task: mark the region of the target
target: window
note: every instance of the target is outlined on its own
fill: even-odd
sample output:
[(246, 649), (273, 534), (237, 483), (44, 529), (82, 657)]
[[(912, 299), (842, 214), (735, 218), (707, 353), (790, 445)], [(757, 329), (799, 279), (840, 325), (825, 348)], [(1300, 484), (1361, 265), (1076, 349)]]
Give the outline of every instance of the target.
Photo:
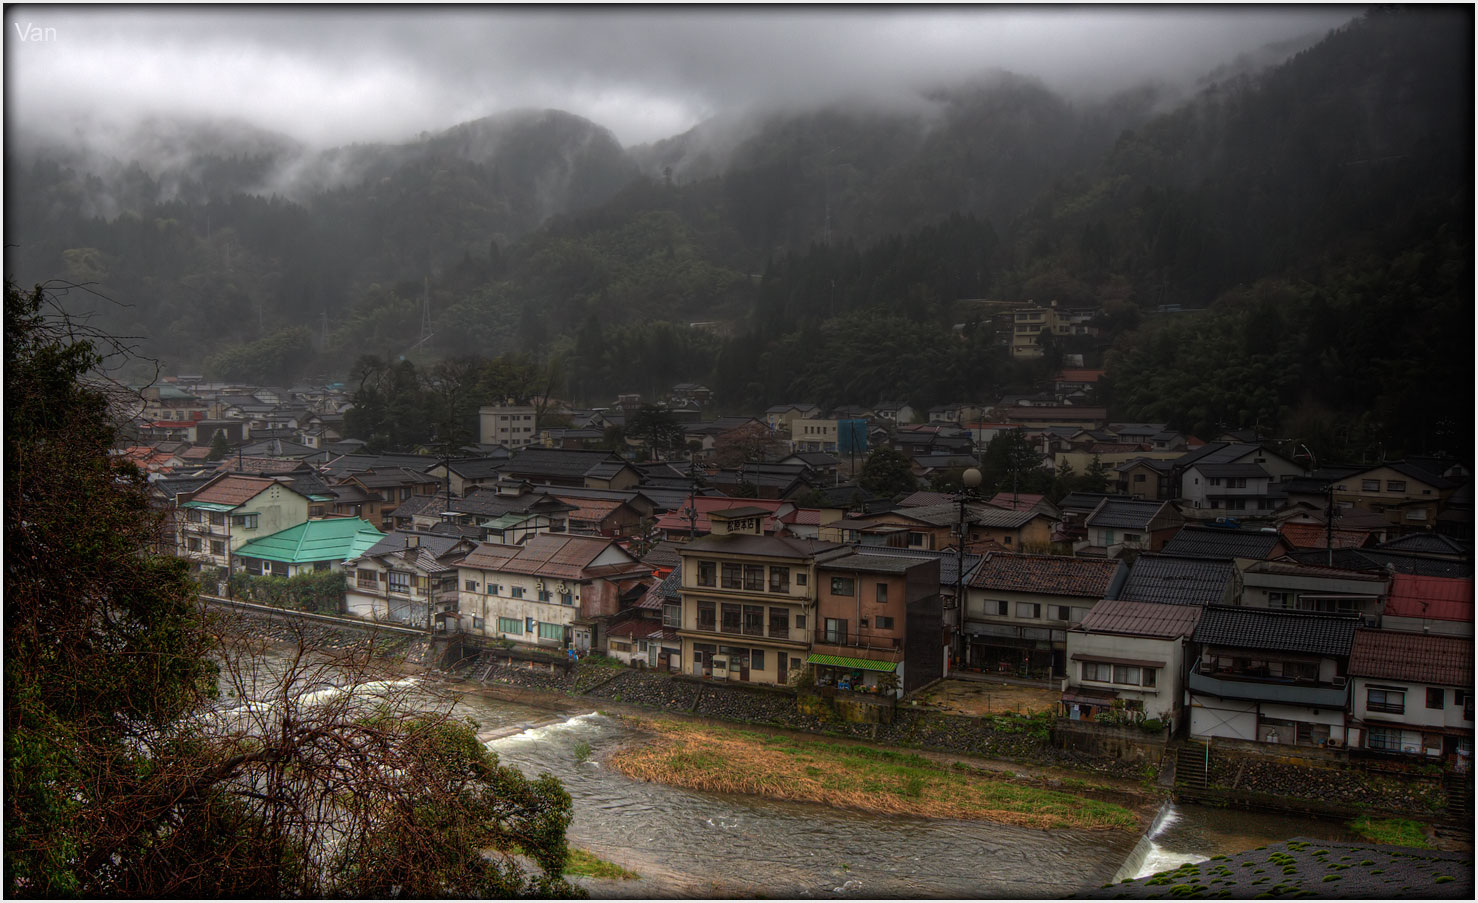
[(478, 592), (478, 582), (474, 580), (467, 580), (465, 583), (465, 589), (469, 592)]
[(831, 578), (831, 594), (838, 596), (846, 596), (850, 597), (855, 595), (855, 584), (853, 578), (836, 577)]
[(789, 580), (790, 572), (788, 568), (782, 567), (771, 567), (769, 588), (771, 592), (784, 593), (789, 593)]
[(1386, 480), (1386, 490), (1389, 492), (1406, 492), (1406, 482), (1403, 480)]
[(925, 535), (921, 532), (910, 531), (907, 536), (907, 540), (909, 548), (915, 548), (925, 546)]
[(1002, 600), (987, 600), (985, 604), (986, 606), (986, 614), (1004, 617), (1009, 615), (1009, 602)]
[(1367, 733), (1367, 744), (1369, 748), (1390, 751), (1401, 751), (1401, 733), (1400, 729), (1369, 727)]
[(231, 522), (232, 526), (248, 529), (257, 529), (259, 521), (259, 514), (255, 513), (250, 514), (236, 515), (231, 516)]
[(886, 583), (876, 583), (876, 601), (879, 603), (886, 603), (888, 586)]
[(1020, 618), (1028, 618), (1035, 619), (1040, 617), (1040, 604), (1034, 603), (1018, 602), (1016, 608), (1016, 616)]
[(1221, 486), (1221, 478), (1211, 477), (1208, 480), (1208, 485), (1213, 486)]
[(212, 526), (223, 526), (226, 522), (226, 518), (224, 514), (220, 512), (211, 512), (209, 515), (209, 521)]
[(751, 670), (763, 670), (765, 667), (765, 650), (755, 649), (751, 650), (750, 661)]
[(1091, 662), (1082, 662), (1082, 677), (1083, 681), (1112, 682), (1112, 666), (1107, 664)]
[(1141, 677), (1141, 669), (1135, 666), (1115, 665), (1113, 668), (1113, 682), (1121, 684), (1139, 685)]
[(681, 604), (671, 603), (663, 605), (663, 626), (675, 628), (681, 627)]
[(563, 639), (564, 631), (563, 625), (556, 623), (542, 622), (538, 622), (538, 638), (541, 640), (552, 640), (559, 641)]
[(806, 615), (802, 614), (797, 614), (795, 617), (795, 628), (803, 630), (807, 627), (806, 620)]
[(548, 602), (552, 601), (552, 593), (546, 589), (538, 590), (538, 601), (543, 602)]
[(765, 568), (760, 565), (744, 565), (743, 590), (754, 592), (762, 592), (765, 588)]
[(795, 581), (798, 586), (807, 586), (807, 574), (804, 572), (798, 572), (795, 576)]
[(742, 609), (740, 605), (722, 604), (721, 609), (721, 628), (723, 632), (736, 634), (741, 632), (742, 616)]
[(573, 592), (567, 591), (559, 594), (559, 602), (560, 604), (569, 606), (574, 604)]
[(211, 553), (214, 555), (221, 555), (225, 554), (225, 545), (223, 540), (211, 540), (210, 545)]
[(824, 622), (824, 643), (845, 644), (847, 640), (847, 621), (843, 619), (826, 618)]
[(410, 579), (411, 575), (405, 572), (394, 571), (390, 571), (388, 577), (389, 590), (393, 592), (404, 593), (410, 593)]
[(1227, 510), (1246, 510), (1246, 499), (1235, 498), (1233, 499), (1226, 499), (1225, 506)]
[(1247, 484), (1247, 481), (1245, 477), (1236, 477), (1232, 478), (1227, 478), (1227, 484), (1228, 488), (1246, 488)]
[(1141, 473), (1137, 473), (1133, 475), (1133, 482), (1138, 483), (1145, 482), (1145, 474)]
[(773, 638), (789, 638), (789, 613), (787, 609), (771, 607), (769, 611), (769, 622), (768, 635)]
[(499, 584), (488, 583), (485, 587), (486, 593), (489, 595), (496, 595), (502, 593), (502, 586)]
[(314, 572), (319, 572), (328, 571), (332, 569), (331, 563), (326, 561), (314, 562), (314, 566), (313, 568)]
[(1004, 545), (1011, 545), (1013, 541), (1012, 536), (1008, 535), (1002, 536), (1002, 541)]
[(744, 605), (743, 610), (743, 631), (745, 635), (764, 636), (765, 610), (763, 606), (753, 605)]
[(697, 585), (707, 587), (711, 587), (715, 586), (716, 576), (716, 566), (714, 562), (710, 561), (698, 561), (697, 580)]
[(1428, 688), (1426, 691), (1426, 708), (1431, 709), (1443, 709), (1445, 704), (1445, 690), (1442, 688)]
[(1369, 711), (1400, 714), (1404, 713), (1404, 691), (1369, 688), (1367, 698), (1367, 707)]
[(714, 602), (700, 601), (697, 605), (697, 629), (707, 631), (716, 631), (716, 606)]
[(524, 594), (525, 590), (524, 587), (515, 586), (510, 589), (511, 598), (520, 599), (524, 598)]
[(186, 547), (188, 551), (195, 552), (200, 552), (203, 548), (201, 539), (197, 537), (189, 537), (186, 541)]
[(1287, 609), (1292, 607), (1289, 601), (1290, 594), (1286, 592), (1268, 592), (1268, 607), (1276, 609)]
[(365, 569), (356, 569), (356, 586), (363, 589), (378, 589), (378, 577), (376, 571)]
[(724, 563), (722, 566), (722, 587), (728, 589), (742, 589), (741, 579), (742, 569), (739, 564)]
[(1142, 535), (1137, 533), (1125, 533), (1123, 537), (1123, 542), (1128, 543), (1137, 543), (1142, 541)]
[(1156, 669), (1150, 668), (1144, 668), (1142, 672), (1142, 685), (1145, 687), (1156, 687)]
[(890, 616), (877, 616), (874, 620), (874, 626), (879, 630), (892, 630), (894, 627), (894, 618)]
[(204, 519), (201, 511), (197, 509), (189, 509), (186, 513), (186, 521), (190, 523), (201, 524)]
[(1366, 479), (1362, 481), (1362, 491), (1373, 492), (1380, 491), (1381, 485), (1380, 481), (1375, 479)]
[(248, 558), (244, 560), (244, 569), (247, 574), (255, 576), (262, 576), (262, 566), (263, 562), (257, 559)]

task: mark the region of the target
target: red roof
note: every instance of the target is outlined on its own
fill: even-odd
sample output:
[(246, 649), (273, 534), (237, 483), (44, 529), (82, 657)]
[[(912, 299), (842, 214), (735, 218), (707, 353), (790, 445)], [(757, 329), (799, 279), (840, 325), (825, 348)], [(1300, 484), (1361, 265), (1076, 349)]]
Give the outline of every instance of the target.
[(1384, 613), (1389, 616), (1472, 622), (1474, 618), (1474, 585), (1472, 579), (1435, 577), (1405, 574), (1395, 574), (1392, 579)]
[(1331, 537), (1334, 548), (1360, 548), (1368, 542), (1370, 534), (1364, 531), (1346, 530), (1335, 529), (1330, 537), (1326, 536), (1326, 527), (1321, 524), (1293, 522), (1285, 522), (1279, 530), (1290, 546), (1301, 548), (1326, 548)]
[(978, 566), (969, 583), (970, 588), (1056, 595), (1088, 597), (1098, 601), (1104, 598), (1115, 575), (1124, 565), (1119, 560), (1060, 556), (992, 553)]
[(1354, 676), (1464, 687), (1472, 686), (1474, 674), (1474, 644), (1470, 638), (1430, 635), (1383, 630), (1357, 629), (1350, 653), (1348, 672)]
[[(697, 511), (696, 532), (701, 535), (711, 532), (711, 525), (708, 516), (712, 512), (744, 507), (756, 507), (764, 509), (772, 513), (786, 502), (779, 500), (771, 500), (714, 496), (703, 497), (699, 496), (692, 500)], [(688, 530), (690, 522), (683, 508), (662, 514), (656, 522), (656, 528), (663, 530)], [(766, 518), (765, 532), (773, 532), (778, 528), (772, 518)]]
[(1043, 494), (1016, 493), (1013, 500), (1013, 494), (1009, 492), (999, 492), (986, 503), (990, 506), (1010, 510), (1029, 510), (1041, 502), (1044, 498)]

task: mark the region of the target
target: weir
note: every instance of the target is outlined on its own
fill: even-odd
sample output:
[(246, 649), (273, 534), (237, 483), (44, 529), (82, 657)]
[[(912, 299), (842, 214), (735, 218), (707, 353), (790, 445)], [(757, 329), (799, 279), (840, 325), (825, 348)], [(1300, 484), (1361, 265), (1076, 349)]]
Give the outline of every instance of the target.
[(1155, 842), (1155, 838), (1181, 819), (1180, 814), (1173, 802), (1166, 801), (1159, 810), (1147, 830), (1115, 873), (1110, 882), (1115, 884), (1125, 880), (1152, 874), (1189, 862), (1200, 861), (1209, 857), (1205, 855), (1177, 853), (1163, 849)]

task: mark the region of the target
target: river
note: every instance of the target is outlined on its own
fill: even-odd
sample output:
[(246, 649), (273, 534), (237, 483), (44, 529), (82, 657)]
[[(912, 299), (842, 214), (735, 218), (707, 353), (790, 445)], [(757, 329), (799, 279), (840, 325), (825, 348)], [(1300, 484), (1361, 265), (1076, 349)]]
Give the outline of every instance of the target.
[[(638, 881), (583, 880), (597, 898), (989, 898), (1060, 897), (1090, 893), (1113, 878), (1144, 875), (1190, 861), (1301, 836), (1341, 839), (1349, 836), (1339, 824), (1300, 818), (1232, 812), (1191, 805), (1162, 808), (1145, 840), (1122, 832), (1074, 830), (1047, 831), (983, 822), (873, 815), (812, 804), (699, 792), (629, 779), (602, 764), (606, 754), (641, 737), (619, 718), (580, 708), (577, 700), (540, 705), (502, 700), (470, 681), (436, 686), (455, 691), (453, 714), (477, 721), (479, 734), (502, 761), (533, 776), (546, 771), (562, 781), (575, 803), (569, 842), (640, 874)], [(426, 706), (445, 707), (427, 695)]]

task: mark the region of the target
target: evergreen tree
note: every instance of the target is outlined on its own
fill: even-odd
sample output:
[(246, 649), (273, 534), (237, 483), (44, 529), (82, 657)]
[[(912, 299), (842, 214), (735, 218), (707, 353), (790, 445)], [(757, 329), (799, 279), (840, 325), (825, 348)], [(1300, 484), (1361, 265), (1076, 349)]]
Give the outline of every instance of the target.
[(916, 491), (917, 481), (912, 472), (912, 461), (905, 453), (887, 446), (881, 446), (870, 453), (858, 475), (858, 483), (864, 488), (881, 496), (895, 497)]

